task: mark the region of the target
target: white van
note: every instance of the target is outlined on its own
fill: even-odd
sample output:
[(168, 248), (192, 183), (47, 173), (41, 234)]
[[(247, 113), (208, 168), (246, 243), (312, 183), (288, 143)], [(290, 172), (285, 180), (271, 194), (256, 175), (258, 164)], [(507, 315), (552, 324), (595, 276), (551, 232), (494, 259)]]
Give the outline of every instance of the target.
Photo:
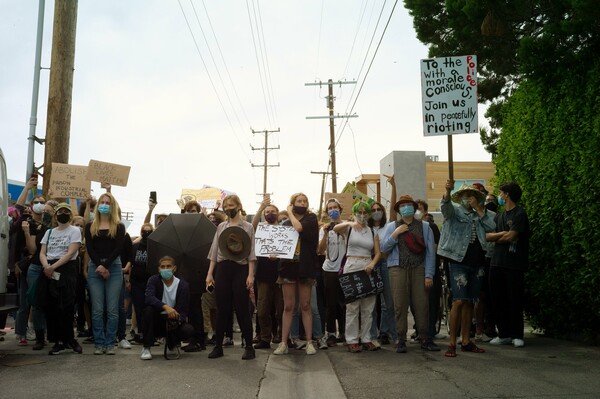
[(6, 165), (4, 155), (0, 148), (0, 313), (8, 312), (17, 308), (17, 301), (16, 294), (7, 294), (8, 265), (9, 259), (9, 244), (8, 246), (9, 236), (8, 207), (8, 199), (7, 176)]

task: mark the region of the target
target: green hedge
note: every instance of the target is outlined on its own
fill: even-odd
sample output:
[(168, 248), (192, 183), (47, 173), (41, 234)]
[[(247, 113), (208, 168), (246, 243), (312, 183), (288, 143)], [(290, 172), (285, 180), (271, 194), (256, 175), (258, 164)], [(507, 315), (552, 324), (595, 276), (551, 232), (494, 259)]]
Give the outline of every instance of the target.
[(522, 204), (528, 213), (532, 230), (530, 246), (530, 265), (526, 274), (527, 300), (526, 311), (534, 327), (543, 329), (549, 335), (561, 337), (582, 336), (591, 341), (597, 340), (600, 330), (600, 61), (592, 69), (572, 70), (544, 80), (524, 80), (509, 99), (503, 111), (503, 123), (496, 161), (498, 183), (511, 180), (518, 182), (523, 190)]

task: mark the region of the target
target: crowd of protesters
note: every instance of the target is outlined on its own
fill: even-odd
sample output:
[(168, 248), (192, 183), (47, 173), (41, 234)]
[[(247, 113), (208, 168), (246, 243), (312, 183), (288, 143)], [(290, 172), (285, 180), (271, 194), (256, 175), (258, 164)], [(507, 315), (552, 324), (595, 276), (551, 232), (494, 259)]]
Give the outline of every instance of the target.
[[(239, 196), (224, 196), (217, 209), (208, 211), (195, 201), (179, 204), (183, 214), (204, 214), (216, 227), (207, 261), (210, 266), (202, 281), (185, 281), (173, 256), (165, 255), (154, 265), (148, 265), (149, 237), (168, 216), (155, 217), (156, 226), (149, 222), (156, 202), (151, 201), (142, 229), (131, 237), (123, 224), (118, 200), (108, 190), (97, 199), (89, 198), (77, 207), (74, 201), (60, 203), (37, 194), (26, 204), (29, 191), (38, 185), (35, 177), (30, 180), (10, 211), (10, 267), (16, 277), (20, 303), (15, 315), (15, 332), (19, 345), (38, 351), (48, 347), (50, 356), (67, 351), (84, 352), (77, 338), (94, 344), (94, 355), (115, 355), (117, 349), (131, 349), (133, 343), (141, 346), (141, 360), (152, 359), (151, 349), (165, 336), (165, 354), (178, 356), (181, 343), (184, 352), (202, 352), (210, 345), (215, 346), (207, 357), (214, 359), (224, 356), (223, 347), (233, 346), (234, 314), (241, 332), (242, 360), (255, 359), (255, 350), (270, 350), (275, 343), (274, 355), (285, 355), (291, 350), (304, 350), (307, 355), (342, 344), (352, 353), (377, 350), (388, 344), (399, 354), (408, 352), (407, 339), (412, 339), (425, 351), (441, 351), (435, 343), (443, 273), (453, 296), (449, 322), (450, 344), (444, 356), (456, 357), (458, 343), (462, 352), (485, 353), (480, 343), (523, 347), (523, 275), (527, 265), (529, 226), (525, 210), (518, 205), (522, 191), (516, 182), (500, 185), (498, 197), (489, 193), (482, 184), (463, 185), (453, 192), (455, 183), (448, 180), (440, 204), (443, 219), (438, 227), (425, 202), (403, 193), (397, 200), (394, 178), (386, 176), (392, 187), (391, 210), (372, 200), (354, 202), (349, 220), (342, 220), (343, 205), (334, 197), (326, 201), (322, 216), (310, 211), (308, 196), (296, 192), (280, 210), (266, 195), (252, 220), (248, 219)], [(298, 244), (291, 258), (256, 256), (254, 234), (259, 225), (286, 226), (298, 234)], [(382, 283), (368, 296), (348, 299), (340, 283), (342, 277), (356, 272)], [(223, 244), (231, 232), (241, 230), (248, 241), (234, 243), (244, 247), (241, 256)], [(415, 333), (409, 337), (408, 312), (414, 316)]]

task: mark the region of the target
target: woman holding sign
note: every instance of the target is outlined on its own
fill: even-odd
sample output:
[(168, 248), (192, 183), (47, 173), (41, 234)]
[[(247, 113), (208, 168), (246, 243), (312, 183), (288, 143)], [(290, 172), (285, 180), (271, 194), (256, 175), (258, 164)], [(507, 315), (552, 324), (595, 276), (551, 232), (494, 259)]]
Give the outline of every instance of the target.
[[(107, 192), (100, 196), (95, 207), (93, 221), (85, 226), (85, 234), (86, 248), (89, 256), (88, 273), (88, 282), (92, 306), (92, 323), (95, 346), (94, 354), (99, 355), (103, 354), (112, 355), (116, 354), (114, 348), (119, 316), (118, 317), (119, 299), (123, 282), (123, 275), (120, 255), (122, 254), (125, 241), (125, 227), (120, 221), (118, 204), (113, 195)], [(104, 317), (106, 312), (106, 322)]]
[(314, 284), (318, 265), (317, 259), (318, 231), (318, 224), (316, 215), (308, 210), (308, 197), (302, 193), (297, 193), (291, 196), (290, 203), (287, 208), (289, 219), (283, 224), (291, 226), (300, 234), (293, 259), (284, 259), (280, 260), (278, 284), (282, 286), (284, 305), (282, 325), (282, 341), (274, 352), (275, 355), (282, 355), (288, 352), (287, 340), (290, 332), (295, 304), (296, 292), (298, 295), (307, 342), (306, 349), (306, 355), (312, 355), (316, 353), (311, 337), (312, 327), (312, 313), (310, 301), (312, 288)]
[[(343, 266), (343, 273), (347, 274), (362, 271), (371, 274), (380, 258), (380, 251), (379, 238), (367, 224), (372, 208), (365, 202), (361, 201), (355, 204), (352, 209), (355, 221), (342, 223), (335, 226), (334, 231), (345, 236), (348, 244), (346, 252), (346, 262)], [(349, 352), (356, 353), (363, 350), (373, 351), (379, 349), (373, 342), (370, 332), (373, 312), (376, 302), (376, 296), (372, 295), (352, 301), (346, 305), (346, 322), (345, 335)], [(362, 343), (362, 349), (358, 340)]]

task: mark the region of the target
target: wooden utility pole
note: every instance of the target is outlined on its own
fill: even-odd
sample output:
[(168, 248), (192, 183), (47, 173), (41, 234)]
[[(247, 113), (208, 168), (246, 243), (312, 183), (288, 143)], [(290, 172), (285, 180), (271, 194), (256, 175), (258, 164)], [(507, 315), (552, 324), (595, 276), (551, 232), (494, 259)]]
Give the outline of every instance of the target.
[(49, 91), (47, 115), (47, 126), (45, 144), (43, 192), (48, 193), (53, 162), (68, 163), (69, 155), (70, 132), (75, 51), (78, 0), (55, 0)]
[[(329, 118), (330, 124), (330, 146), (329, 146), (331, 166), (332, 186), (332, 192), (337, 194), (337, 172), (336, 167), (335, 144), (335, 131), (334, 118), (342, 118), (359, 117), (355, 114), (351, 115), (340, 115), (334, 116), (334, 102), (335, 98), (333, 94), (333, 80), (329, 79), (327, 83), (328, 87), (327, 106), (329, 112), (329, 116), (311, 116), (305, 118), (308, 119), (318, 119)], [(356, 84), (356, 81), (338, 81), (334, 83), (340, 85), (345, 84)], [(305, 86), (322, 86), (323, 82), (316, 82), (314, 83), (305, 83)]]
[(325, 187), (326, 176), (332, 172), (319, 172), (311, 171), (311, 174), (321, 174), (322, 176), (322, 184), (320, 197), (318, 215), (318, 220), (321, 220), (322, 216)]
[(264, 147), (260, 147), (256, 148), (252, 146), (252, 150), (255, 151), (259, 150), (264, 151), (264, 163), (261, 165), (256, 165), (252, 163), (252, 167), (263, 167), (264, 169), (263, 194), (262, 192), (263, 196), (267, 194), (267, 171), (269, 167), (276, 167), (280, 166), (279, 163), (276, 165), (268, 165), (268, 154), (269, 150), (278, 149), (280, 148), (280, 146), (268, 148), (268, 137), (270, 133), (280, 132), (279, 128), (276, 130), (252, 131), (253, 134), (264, 134)]

